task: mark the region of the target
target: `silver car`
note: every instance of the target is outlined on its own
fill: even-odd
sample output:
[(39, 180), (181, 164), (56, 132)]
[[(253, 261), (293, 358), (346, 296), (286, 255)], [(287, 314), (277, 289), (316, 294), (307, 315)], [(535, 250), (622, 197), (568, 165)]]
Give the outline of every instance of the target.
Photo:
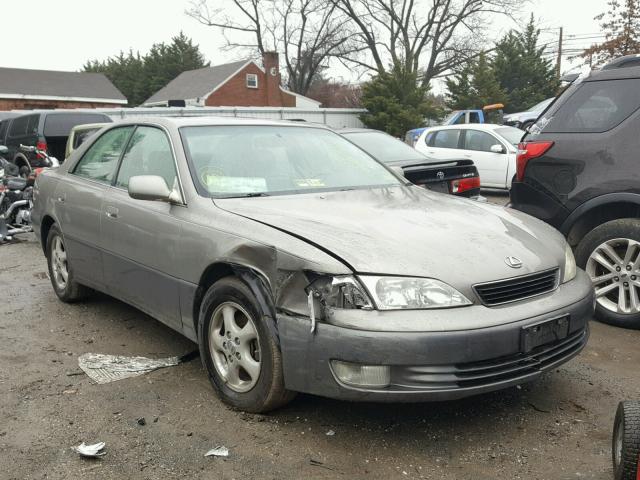
[(385, 401), (418, 401), (452, 399), (508, 387), (534, 379), (577, 355), (588, 340), (588, 320), (595, 306), (591, 281), (575, 265), (573, 255), (562, 236), (548, 225), (515, 211), (428, 191), (410, 184), (338, 134), (320, 126), (220, 118), (162, 118), (111, 125), (79, 147), (64, 164), (37, 177), (33, 221), (45, 252), (54, 291), (63, 302), (78, 301), (91, 289), (102, 291), (137, 307), (199, 344), (202, 360), (218, 396), (235, 407), (257, 413), (284, 405), (297, 391), (350, 400)]

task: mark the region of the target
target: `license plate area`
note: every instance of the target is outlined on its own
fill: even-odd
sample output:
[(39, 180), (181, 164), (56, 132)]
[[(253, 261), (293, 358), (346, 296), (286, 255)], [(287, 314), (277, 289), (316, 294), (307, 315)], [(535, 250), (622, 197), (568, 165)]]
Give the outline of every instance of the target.
[(441, 193), (449, 193), (449, 189), (448, 182), (444, 181), (442, 182), (432, 182), (424, 184), (422, 184), (422, 186), (430, 190)]
[(521, 352), (528, 353), (540, 346), (557, 342), (568, 337), (570, 324), (568, 315), (544, 321), (522, 328), (521, 335)]

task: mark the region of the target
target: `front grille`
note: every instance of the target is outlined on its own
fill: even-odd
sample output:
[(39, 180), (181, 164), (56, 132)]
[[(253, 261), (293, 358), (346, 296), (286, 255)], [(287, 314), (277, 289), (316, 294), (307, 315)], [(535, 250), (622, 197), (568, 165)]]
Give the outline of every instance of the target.
[(551, 291), (557, 288), (559, 276), (559, 268), (554, 269), (518, 277), (499, 281), (475, 285), (473, 288), (484, 305), (489, 306), (493, 306), (516, 301), (543, 294)]
[(392, 383), (408, 388), (415, 388), (437, 390), (480, 387), (497, 383), (514, 380), (544, 371), (557, 364), (574, 356), (585, 346), (588, 336), (587, 331), (583, 329), (573, 333), (565, 339), (538, 347), (526, 354), (520, 353), (478, 362), (463, 363), (451, 366), (419, 366), (397, 367), (392, 372)]

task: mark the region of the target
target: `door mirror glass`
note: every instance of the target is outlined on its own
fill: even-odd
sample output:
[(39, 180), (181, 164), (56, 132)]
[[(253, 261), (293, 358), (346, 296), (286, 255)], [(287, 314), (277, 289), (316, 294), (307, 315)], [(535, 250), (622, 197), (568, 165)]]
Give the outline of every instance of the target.
[(504, 148), (502, 145), (498, 144), (495, 144), (490, 147), (490, 151), (494, 153), (505, 153)]
[(139, 175), (130, 177), (128, 183), (128, 192), (130, 197), (138, 200), (161, 201), (171, 203), (182, 203), (182, 199), (179, 193), (170, 189), (163, 177), (156, 175)]

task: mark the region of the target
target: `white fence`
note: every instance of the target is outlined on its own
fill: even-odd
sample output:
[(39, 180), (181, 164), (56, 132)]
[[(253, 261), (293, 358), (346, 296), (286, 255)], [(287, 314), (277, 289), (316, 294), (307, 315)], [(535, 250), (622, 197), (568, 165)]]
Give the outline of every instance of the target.
[(359, 117), (367, 110), (361, 109), (319, 108), (285, 108), (263, 107), (152, 107), (150, 108), (120, 108), (95, 109), (100, 112), (105, 113), (115, 120), (155, 116), (215, 116), (285, 120), (303, 120), (307, 122), (324, 124), (334, 128), (360, 128), (364, 126)]

